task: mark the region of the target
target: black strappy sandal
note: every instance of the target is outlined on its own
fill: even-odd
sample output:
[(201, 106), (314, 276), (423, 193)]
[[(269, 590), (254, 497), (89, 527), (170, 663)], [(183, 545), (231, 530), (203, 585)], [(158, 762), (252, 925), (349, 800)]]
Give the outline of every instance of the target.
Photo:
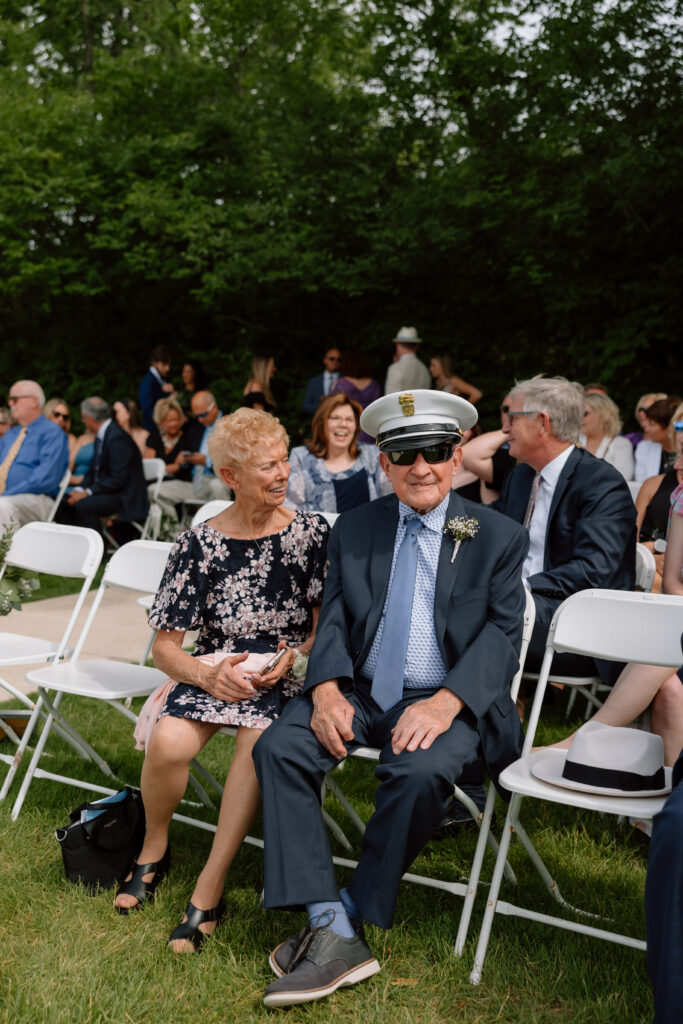
[(187, 940), (194, 948), (194, 952), (200, 952), (206, 940), (215, 933), (215, 929), (210, 935), (200, 930), (199, 926), (203, 923), (214, 922), (218, 925), (224, 916), (226, 908), (224, 900), (222, 897), (217, 906), (209, 910), (203, 911), (194, 906), (192, 902), (188, 902), (186, 913), (187, 920), (181, 923), (172, 933), (168, 941), (167, 945), (176, 940)]
[[(140, 910), (144, 905), (153, 899), (158, 886), (168, 873), (170, 864), (170, 847), (167, 847), (162, 859), (157, 862), (145, 864), (133, 863), (132, 868), (133, 873), (131, 879), (124, 883), (116, 895), (130, 895), (139, 901), (135, 905), (130, 907), (114, 906), (118, 913), (123, 915)], [(149, 882), (143, 881), (144, 875), (154, 873), (153, 879)]]

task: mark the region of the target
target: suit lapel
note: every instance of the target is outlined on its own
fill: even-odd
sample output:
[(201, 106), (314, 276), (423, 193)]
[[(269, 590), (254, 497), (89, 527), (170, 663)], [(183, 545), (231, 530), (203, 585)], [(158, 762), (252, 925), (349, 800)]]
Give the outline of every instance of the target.
[[(440, 644), (445, 633), (447, 612), (450, 600), (465, 552), (469, 546), (469, 542), (465, 542), (461, 545), (455, 561), (451, 562), (455, 543), (454, 539), (445, 533), (441, 544), (435, 589), (434, 606), (434, 620), (437, 640)], [(463, 501), (456, 491), (452, 491), (450, 497), (446, 519), (467, 515)]]
[(398, 523), (398, 501), (394, 494), (387, 497), (375, 516), (370, 537), (370, 583), (372, 602), (365, 629), (365, 640), (359, 658), (359, 663), (363, 662), (367, 656), (378, 627), (386, 599), (392, 562), (394, 545)]
[(578, 448), (574, 448), (567, 460), (560, 474), (553, 494), (546, 529), (545, 548), (546, 552), (548, 548), (548, 531), (553, 517), (579, 461), (581, 460), (581, 453)]

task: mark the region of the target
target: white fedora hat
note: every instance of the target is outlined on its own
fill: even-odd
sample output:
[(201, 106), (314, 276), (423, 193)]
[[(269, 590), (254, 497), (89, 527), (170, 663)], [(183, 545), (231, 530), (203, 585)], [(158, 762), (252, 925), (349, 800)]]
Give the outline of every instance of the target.
[(598, 722), (588, 722), (578, 730), (570, 748), (559, 756), (556, 750), (549, 751), (549, 755), (536, 761), (532, 766), (532, 773), (543, 781), (571, 790), (613, 796), (643, 797), (664, 795), (671, 791), (671, 768), (665, 768), (663, 763), (664, 755), (662, 738), (658, 735), (636, 729), (614, 727)]
[(402, 342), (408, 344), (420, 344), (422, 339), (418, 335), (416, 328), (411, 326), (402, 326), (393, 340), (396, 342)]
[(371, 403), (362, 413), (360, 423), (363, 431), (376, 438), (376, 442), (381, 451), (393, 451), (416, 448), (448, 440), (459, 440), (463, 432), (475, 424), (479, 418), (475, 407), (465, 399), (445, 392), (421, 389), (411, 391), (391, 393)]

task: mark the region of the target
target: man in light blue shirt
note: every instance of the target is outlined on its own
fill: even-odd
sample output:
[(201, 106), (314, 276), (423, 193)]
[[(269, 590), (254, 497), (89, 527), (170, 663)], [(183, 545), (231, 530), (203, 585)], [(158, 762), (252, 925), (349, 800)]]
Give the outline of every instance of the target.
[(20, 526), (33, 521), (46, 520), (52, 508), (62, 478), (68, 467), (68, 442), (66, 433), (55, 423), (46, 419), (41, 413), (46, 400), (43, 390), (36, 381), (22, 380), (11, 385), (8, 402), (16, 424), (0, 440), (0, 531), (4, 531), (11, 521)]

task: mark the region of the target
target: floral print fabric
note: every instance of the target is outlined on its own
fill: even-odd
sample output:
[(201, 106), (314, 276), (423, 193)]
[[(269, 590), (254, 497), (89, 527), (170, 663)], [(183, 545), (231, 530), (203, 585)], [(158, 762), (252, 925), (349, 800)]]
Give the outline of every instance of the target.
[[(312, 630), (312, 609), (321, 603), (326, 564), (326, 551), (329, 527), (323, 516), (299, 511), (290, 525), (283, 531), (254, 541), (228, 538), (205, 522), (181, 534), (172, 548), (149, 618), (150, 627), (163, 630), (199, 630), (194, 655), (199, 656), (223, 652), (274, 652), (280, 639), (292, 647), (302, 643)], [(301, 684), (285, 676), (271, 689), (258, 691), (255, 697), (234, 703), (218, 700), (196, 686), (179, 682), (170, 693), (161, 714), (227, 725), (265, 728), (279, 714), (286, 700), (301, 690)]]

